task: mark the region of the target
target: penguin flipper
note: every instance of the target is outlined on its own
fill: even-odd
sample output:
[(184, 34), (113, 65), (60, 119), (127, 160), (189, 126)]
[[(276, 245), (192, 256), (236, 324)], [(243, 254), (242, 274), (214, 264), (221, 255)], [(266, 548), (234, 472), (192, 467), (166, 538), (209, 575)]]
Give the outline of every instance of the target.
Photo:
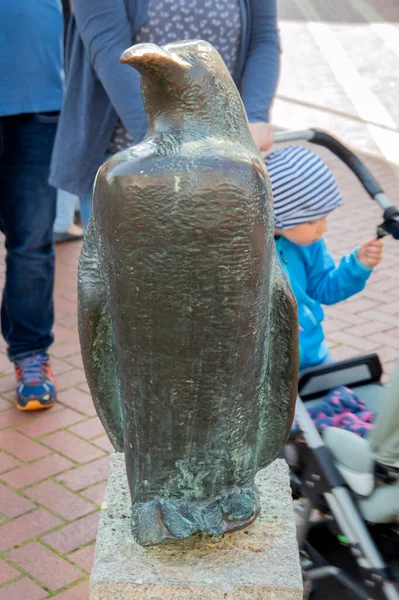
[[(263, 421), (265, 429), (267, 424), (268, 435), (263, 437), (259, 455), (259, 464), (261, 468), (265, 467), (273, 461), (278, 456), (290, 430), (294, 416), (299, 365), (298, 326), (297, 305), (288, 281), (282, 270), (276, 254), (274, 253), (272, 268), (269, 322), (268, 351), (268, 365), (266, 379), (266, 408)], [(272, 419), (273, 426), (269, 427)]]
[(109, 312), (104, 282), (102, 278), (95, 233), (95, 222), (93, 216), (84, 237), (84, 241), (78, 268), (78, 323), (80, 342), (83, 362), (88, 383), (92, 396), (94, 405), (108, 436), (116, 451), (123, 451), (124, 445), (123, 422), (120, 393), (116, 370), (114, 346)]

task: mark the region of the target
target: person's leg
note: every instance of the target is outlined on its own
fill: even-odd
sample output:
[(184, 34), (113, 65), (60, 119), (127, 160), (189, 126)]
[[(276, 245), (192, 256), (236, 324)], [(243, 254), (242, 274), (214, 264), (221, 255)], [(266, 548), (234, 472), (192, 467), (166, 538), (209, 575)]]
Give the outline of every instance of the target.
[[(0, 154), (0, 223), (6, 238), (6, 279), (1, 310), (1, 321), (2, 333), (7, 343), (9, 358), (22, 368), (24, 359), (28, 357), (46, 356), (46, 352), (53, 340), (52, 328), (54, 316), (53, 304), (54, 264), (53, 229), (56, 206), (56, 190), (48, 184), (49, 167), (58, 117), (55, 113), (44, 113), (1, 117), (2, 139)], [(48, 362), (44, 359), (39, 361), (41, 372), (49, 373)], [(29, 373), (35, 370), (36, 363), (29, 366)], [(17, 368), (17, 376), (23, 378), (24, 372), (20, 373)], [(50, 388), (52, 400), (54, 395)]]
[(74, 216), (75, 196), (66, 191), (58, 189), (57, 192), (57, 199), (56, 218), (54, 224), (54, 233), (59, 233), (66, 232), (74, 222)]
[(57, 190), (57, 206), (56, 217), (54, 225), (54, 241), (58, 243), (77, 240), (83, 238), (83, 229), (80, 227), (74, 224), (75, 204), (76, 206), (77, 197), (64, 190)]
[(86, 230), (88, 225), (91, 213), (92, 205), (92, 187), (86, 194), (79, 199), (80, 203), (80, 210), (82, 222), (84, 229)]

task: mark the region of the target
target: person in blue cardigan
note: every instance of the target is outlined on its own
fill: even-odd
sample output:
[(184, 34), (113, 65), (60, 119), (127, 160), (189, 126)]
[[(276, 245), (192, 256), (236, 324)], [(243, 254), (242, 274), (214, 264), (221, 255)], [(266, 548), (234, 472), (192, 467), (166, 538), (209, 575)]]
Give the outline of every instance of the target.
[(383, 252), (383, 244), (381, 240), (373, 239), (356, 248), (352, 253), (342, 258), (337, 267), (323, 240), (323, 235), (327, 229), (327, 215), (342, 204), (342, 198), (334, 177), (331, 171), (318, 155), (307, 149), (299, 146), (290, 146), (271, 153), (266, 157), (266, 165), (272, 185), (275, 225), (275, 243), (280, 262), (289, 280), (298, 305), (300, 360), (300, 370), (332, 361), (324, 337), (322, 325), (324, 313), (321, 305), (333, 305), (359, 292), (364, 288), (373, 268), (380, 262)]
[(139, 74), (118, 62), (124, 50), (134, 43), (150, 42), (160, 45), (183, 39), (204, 39), (214, 45), (226, 63), (241, 94), (253, 136), (260, 150), (268, 150), (274, 141), (269, 123), (269, 113), (278, 80), (280, 53), (277, 19), (276, 0), (220, 0), (216, 2), (205, 0), (73, 0), (66, 44), (66, 85), (63, 109), (58, 127), (51, 169), (50, 184), (79, 196), (83, 221), (86, 226), (90, 213), (92, 188), (96, 172), (107, 156), (142, 140), (146, 133), (147, 125), (140, 92)]

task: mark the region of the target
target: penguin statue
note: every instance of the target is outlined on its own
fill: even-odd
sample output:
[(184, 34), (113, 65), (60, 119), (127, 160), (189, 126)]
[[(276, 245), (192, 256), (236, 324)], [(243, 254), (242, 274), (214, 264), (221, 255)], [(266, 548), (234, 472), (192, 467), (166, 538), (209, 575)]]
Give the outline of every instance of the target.
[(95, 185), (92, 214), (85, 238), (79, 265), (79, 330), (84, 366), (95, 407), (116, 451), (124, 452), (132, 504), (132, 531), (137, 543), (147, 546), (187, 537), (198, 531), (221, 534), (248, 526), (259, 514), (259, 499), (253, 477), (277, 457), (292, 425), (298, 370), (298, 327), (295, 301), (276, 256), (273, 234), (272, 193), (264, 163), (251, 136), (240, 95), (218, 52), (205, 41), (182, 41), (159, 47), (153, 44), (139, 44), (126, 50), (120, 59), (140, 72), (144, 105), (150, 126), (144, 141), (111, 157), (99, 170)]

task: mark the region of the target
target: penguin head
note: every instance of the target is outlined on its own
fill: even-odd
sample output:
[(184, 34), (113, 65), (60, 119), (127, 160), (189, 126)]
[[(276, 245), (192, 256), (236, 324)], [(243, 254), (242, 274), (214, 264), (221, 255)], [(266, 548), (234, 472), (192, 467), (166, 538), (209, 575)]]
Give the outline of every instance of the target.
[(140, 73), (144, 106), (149, 119), (150, 129), (154, 121), (160, 122), (169, 119), (188, 124), (192, 121), (201, 122), (207, 126), (217, 123), (219, 127), (232, 128), (236, 135), (242, 128), (243, 123), (247, 126), (245, 111), (238, 91), (229, 72), (217, 50), (208, 42), (201, 40), (186, 40), (167, 44), (161, 47), (150, 43), (133, 45), (122, 54), (120, 61), (133, 67)]

